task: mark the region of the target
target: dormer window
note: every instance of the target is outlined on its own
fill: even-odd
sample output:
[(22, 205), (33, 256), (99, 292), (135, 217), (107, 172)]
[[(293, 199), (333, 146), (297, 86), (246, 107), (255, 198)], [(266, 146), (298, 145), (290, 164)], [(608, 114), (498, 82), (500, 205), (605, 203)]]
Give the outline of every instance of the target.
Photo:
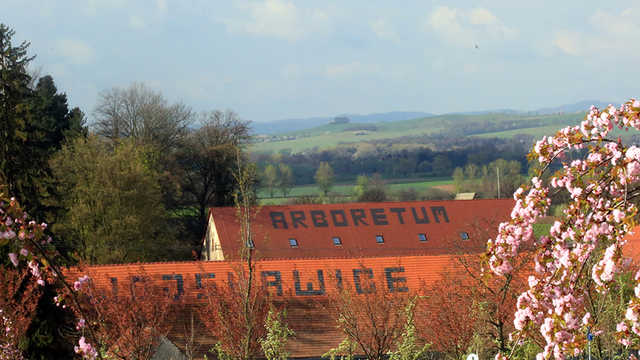
[(289, 238), (289, 241), (290, 247), (295, 248), (297, 248), (298, 247), (298, 243), (297, 239), (293, 238)]
[(422, 242), (426, 242), (427, 240), (427, 235), (424, 233), (419, 233), (418, 236), (419, 241)]
[(381, 235), (376, 235), (376, 243), (382, 244), (383, 242), (384, 244), (384, 237)]
[(341, 246), (342, 244), (341, 238), (339, 237), (333, 237), (332, 240), (334, 245), (337, 246)]
[(466, 232), (460, 232), (460, 238), (463, 240), (469, 240), (470, 238), (468, 233)]

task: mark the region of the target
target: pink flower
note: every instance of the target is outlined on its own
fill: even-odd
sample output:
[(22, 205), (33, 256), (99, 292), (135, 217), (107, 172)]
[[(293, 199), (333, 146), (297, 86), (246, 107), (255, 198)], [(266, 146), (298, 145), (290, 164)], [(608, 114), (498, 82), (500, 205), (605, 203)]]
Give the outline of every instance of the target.
[(27, 257), (29, 253), (27, 249), (23, 248), (20, 250), (20, 254), (25, 257)]
[(85, 338), (84, 336), (79, 339), (79, 345), (74, 347), (74, 349), (76, 353), (81, 355), (84, 359), (89, 359), (94, 360), (97, 356), (97, 351), (93, 348), (91, 344), (86, 342)]
[(616, 331), (620, 332), (624, 332), (628, 330), (628, 326), (627, 325), (624, 321), (619, 323), (616, 326)]
[(620, 222), (621, 222), (624, 217), (624, 212), (623, 212), (618, 209), (614, 209), (612, 213), (614, 220), (619, 223)]
[(85, 320), (81, 318), (78, 322), (76, 326), (76, 329), (79, 330), (85, 327), (86, 325), (86, 324)]
[(79, 291), (83, 286), (89, 279), (88, 275), (83, 275), (85, 276), (79, 277), (77, 281), (75, 281), (73, 286), (75, 291)]
[(18, 256), (14, 253), (8, 253), (10, 260), (15, 267), (17, 267), (19, 263)]

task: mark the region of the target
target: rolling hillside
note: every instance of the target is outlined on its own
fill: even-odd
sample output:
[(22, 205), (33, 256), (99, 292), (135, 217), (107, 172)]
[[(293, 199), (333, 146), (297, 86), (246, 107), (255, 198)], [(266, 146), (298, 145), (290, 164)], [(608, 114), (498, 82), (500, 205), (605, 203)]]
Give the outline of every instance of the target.
[(552, 134), (558, 129), (566, 125), (577, 124), (584, 116), (584, 112), (562, 114), (526, 114), (504, 113), (462, 114), (450, 114), (433, 116), (401, 121), (365, 123), (325, 124), (309, 129), (287, 132), (272, 136), (261, 138), (262, 142), (257, 142), (251, 146), (251, 152), (276, 152), (284, 150), (296, 153), (314, 149), (318, 150), (329, 149), (340, 145), (379, 140), (408, 139), (432, 135), (455, 137), (471, 136), (494, 137), (511, 137), (518, 134), (526, 134), (538, 137)]

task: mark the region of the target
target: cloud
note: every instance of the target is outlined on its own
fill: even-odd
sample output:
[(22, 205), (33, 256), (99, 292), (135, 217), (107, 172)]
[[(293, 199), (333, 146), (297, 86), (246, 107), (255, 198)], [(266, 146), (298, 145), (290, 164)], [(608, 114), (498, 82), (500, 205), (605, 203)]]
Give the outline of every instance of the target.
[(166, 0), (156, 0), (156, 8), (158, 13), (161, 14), (166, 14), (168, 11), (168, 5)]
[(433, 31), (445, 42), (451, 45), (467, 47), (473, 46), (478, 43), (483, 43), (487, 41), (495, 41), (514, 40), (518, 35), (517, 29), (504, 25), (491, 11), (484, 8), (476, 8), (471, 10), (467, 10), (442, 6), (438, 6), (429, 14), (426, 23), (426, 30)]
[(552, 42), (555, 47), (559, 49), (563, 52), (567, 54), (577, 56), (581, 55), (582, 50), (582, 46), (581, 44), (582, 40), (580, 34), (572, 31), (563, 30), (556, 33), (554, 38)]
[(385, 19), (379, 18), (369, 23), (371, 30), (375, 33), (378, 38), (386, 40), (397, 40), (397, 35), (395, 31), (389, 23)]
[(345, 78), (352, 77), (358, 75), (365, 75), (372, 74), (381, 72), (380, 66), (373, 64), (364, 64), (358, 61), (354, 61), (354, 62), (338, 64), (326, 65), (324, 73), (327, 78), (334, 79)]
[(155, 9), (152, 8), (151, 10), (146, 7), (142, 7), (131, 8), (127, 10), (129, 19), (128, 24), (130, 28), (137, 30), (141, 30), (161, 24), (168, 14), (168, 4), (166, 0), (156, 0)]
[(640, 15), (640, 6), (626, 8), (618, 12), (596, 10), (585, 22), (590, 25), (585, 31), (579, 32), (563, 29), (556, 31), (553, 35), (552, 44), (556, 49), (565, 54), (573, 56), (583, 56), (588, 54), (596, 58), (602, 56), (620, 59), (624, 57), (640, 58), (640, 44), (637, 39), (640, 38), (640, 24), (636, 21)]
[(122, 9), (126, 7), (128, 3), (126, 0), (86, 0), (85, 2), (81, 2), (83, 7), (83, 10), (86, 15), (93, 16), (98, 16), (107, 11), (117, 9)]
[(251, 1), (244, 1), (236, 2), (236, 5), (243, 10), (243, 16), (230, 19), (221, 19), (220, 22), (226, 25), (229, 31), (244, 33), (256, 36), (274, 37), (291, 41), (296, 41), (307, 36), (312, 33), (327, 28), (329, 23), (329, 16), (325, 11), (318, 9), (300, 9), (293, 2), (284, 0), (264, 0), (259, 2)]
[(55, 48), (58, 55), (68, 59), (72, 64), (80, 65), (85, 64), (91, 63), (94, 57), (94, 52), (92, 48), (87, 44), (81, 40), (71, 39), (61, 39), (56, 42)]

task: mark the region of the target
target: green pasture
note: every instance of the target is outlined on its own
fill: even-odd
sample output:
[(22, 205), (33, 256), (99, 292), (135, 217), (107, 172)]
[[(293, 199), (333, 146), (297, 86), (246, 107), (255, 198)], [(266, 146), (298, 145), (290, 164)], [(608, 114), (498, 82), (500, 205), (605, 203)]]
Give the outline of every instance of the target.
[(564, 126), (558, 125), (551, 125), (545, 126), (538, 127), (517, 129), (497, 132), (492, 132), (474, 135), (471, 136), (486, 138), (511, 138), (517, 135), (531, 135), (535, 138), (538, 139), (544, 136), (550, 136), (555, 134), (559, 130)]
[[(310, 129), (281, 134), (288, 136), (295, 136), (297, 139), (256, 143), (250, 146), (250, 152), (277, 152), (288, 148), (294, 153), (315, 149), (322, 150), (333, 148), (341, 144), (357, 143), (376, 140), (389, 139), (451, 133), (455, 129), (459, 129), (464, 133), (473, 134), (473, 136), (507, 138), (519, 134), (530, 134), (536, 137), (551, 135), (564, 126), (578, 124), (583, 116), (579, 113), (571, 114), (536, 115), (491, 113), (473, 115), (451, 114), (394, 122), (383, 122), (368, 124), (361, 124), (355, 123), (332, 125), (324, 125)], [(519, 128), (505, 131), (491, 131), (491, 129), (500, 126), (515, 127)], [(361, 126), (375, 126), (376, 130), (354, 130)]]
[[(290, 192), (286, 198), (282, 196), (282, 192), (278, 189), (274, 189), (274, 197), (270, 198), (269, 190), (265, 188), (260, 188), (257, 193), (259, 199), (262, 204), (280, 204), (284, 203), (290, 198), (305, 196), (318, 196), (323, 195), (321, 190), (315, 185), (302, 185), (292, 188)], [(401, 179), (389, 180), (386, 185), (388, 192), (393, 192), (414, 188), (417, 192), (421, 192), (429, 188), (436, 186), (452, 184), (453, 180), (450, 178), (439, 178), (437, 179), (409, 181)], [(345, 197), (345, 201), (349, 200), (355, 185), (354, 183), (344, 183), (334, 185), (330, 192), (332, 196)]]

